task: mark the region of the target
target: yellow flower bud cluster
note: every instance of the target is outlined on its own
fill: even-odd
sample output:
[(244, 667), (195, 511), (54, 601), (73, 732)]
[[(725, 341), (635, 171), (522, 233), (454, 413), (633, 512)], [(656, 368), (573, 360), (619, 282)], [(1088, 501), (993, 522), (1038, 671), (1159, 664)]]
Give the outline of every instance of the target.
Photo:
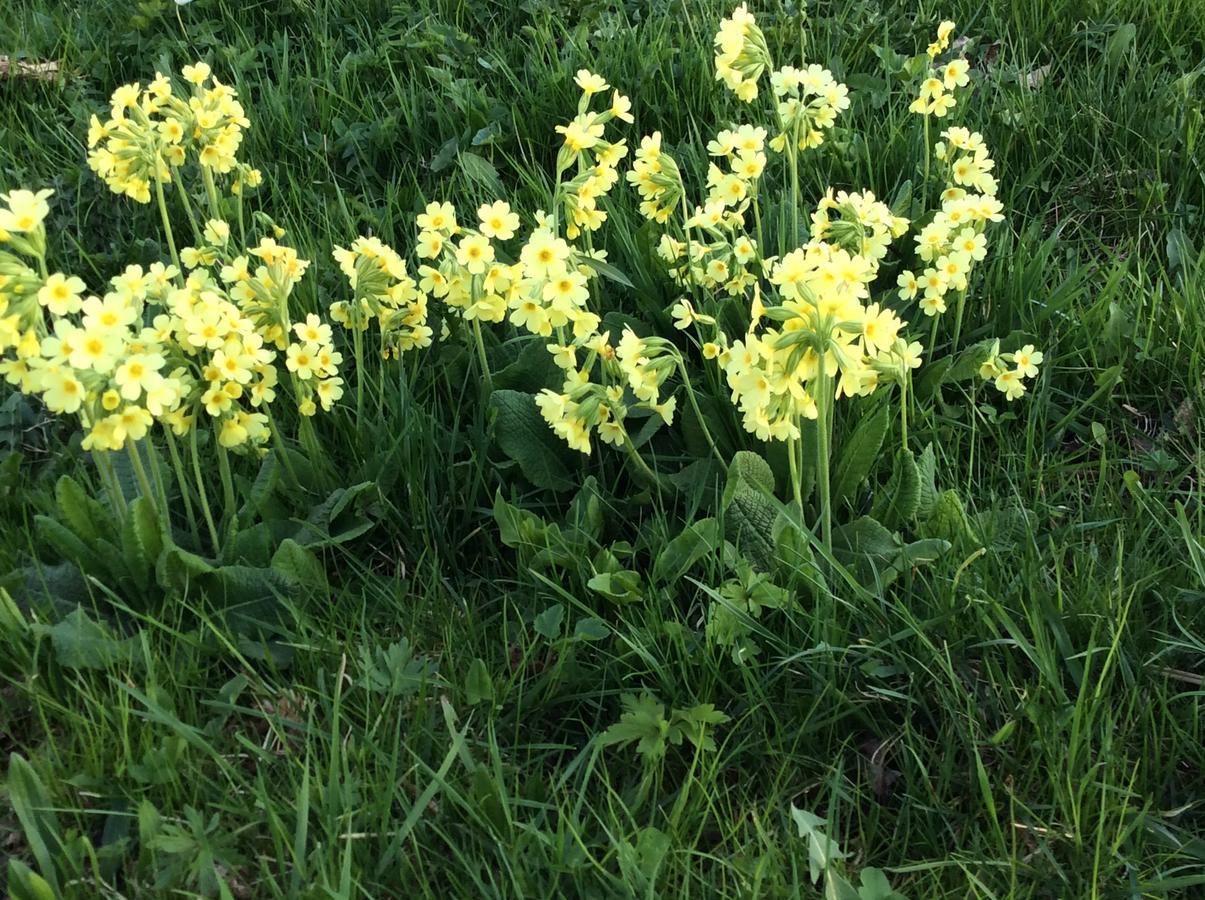
[(354, 296), (351, 301), (338, 301), (330, 306), (331, 319), (353, 331), (365, 331), (373, 320), (377, 323), (382, 339), (382, 353), (385, 358), (432, 344), (432, 330), (428, 324), (428, 298), (408, 271), (405, 262), (396, 251), (376, 238), (360, 236), (349, 248), (336, 247), (332, 253), (348, 280)]
[(764, 35), (746, 6), (743, 2), (728, 18), (722, 19), (714, 42), (716, 51), (715, 58), (716, 79), (722, 81), (740, 100), (749, 103), (758, 97), (758, 81), (769, 65), (769, 54)]
[(89, 166), (115, 192), (149, 204), (154, 186), (173, 182), (173, 172), (193, 158), (211, 178), (214, 173), (231, 177), (230, 190), (236, 194), (261, 182), (259, 171), (237, 161), (244, 130), (251, 126), (235, 90), (214, 78), (208, 65), (200, 61), (181, 70), (189, 89), (182, 96), (169, 78), (160, 73), (143, 89), (138, 82), (121, 86), (112, 95), (109, 117), (103, 121), (93, 115), (88, 134)]

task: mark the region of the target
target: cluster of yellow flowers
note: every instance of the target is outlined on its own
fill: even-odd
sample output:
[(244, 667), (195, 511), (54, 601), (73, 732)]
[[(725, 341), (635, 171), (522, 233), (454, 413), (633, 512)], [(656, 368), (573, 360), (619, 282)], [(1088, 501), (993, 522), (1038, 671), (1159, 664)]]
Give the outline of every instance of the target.
[(418, 218), (419, 235), (416, 254), (434, 263), (419, 265), (419, 289), (444, 302), (452, 312), (469, 321), (496, 323), (507, 320), (543, 338), (570, 327), (576, 339), (583, 340), (593, 335), (601, 319), (586, 307), (590, 295), (588, 282), (595, 272), (585, 261), (588, 256), (554, 234), (552, 221), (541, 212), (537, 217), (537, 226), (520, 249), (516, 264), (501, 262), (494, 241), (501, 243), (515, 237), (520, 219), (503, 200), (480, 206), (478, 229), (459, 226), (455, 208), (449, 203), (432, 202)]
[(172, 182), (174, 172), (193, 155), (205, 172), (232, 175), (231, 191), (238, 195), (244, 187), (256, 187), (262, 179), (259, 171), (239, 162), (237, 156), (244, 132), (250, 125), (235, 90), (213, 78), (210, 68), (204, 61), (183, 68), (182, 73), (192, 90), (187, 98), (177, 96), (170, 80), (160, 72), (144, 90), (138, 82), (120, 87), (112, 95), (110, 116), (104, 123), (94, 114), (88, 132), (89, 165), (114, 191), (146, 204), (151, 201), (153, 185)]
[[(957, 103), (952, 91), (969, 83), (969, 64), (966, 59), (958, 58), (949, 61), (943, 66), (933, 68), (922, 83), (918, 95), (909, 107), (910, 111), (926, 116), (945, 117)], [(928, 56), (933, 60), (949, 48), (951, 35), (956, 25), (951, 21), (943, 21), (939, 26), (936, 39), (927, 49)]]
[[(604, 138), (606, 124), (615, 119), (632, 123), (630, 99), (614, 90), (610, 107), (602, 111), (589, 110), (593, 96), (606, 91), (611, 86), (600, 76), (583, 69), (576, 72), (575, 81), (582, 91), (577, 114), (571, 122), (556, 127), (556, 131), (563, 136), (563, 145), (558, 156), (557, 187), (558, 197), (566, 215), (566, 237), (573, 241), (583, 232), (596, 232), (606, 220), (606, 213), (598, 207), (598, 200), (607, 194), (618, 181), (617, 165), (627, 154), (626, 141), (607, 142)], [(569, 181), (562, 181), (561, 174), (576, 165), (576, 174)], [(560, 212), (554, 207), (554, 216)]]
[(433, 333), (428, 324), (428, 298), (407, 270), (405, 262), (396, 251), (376, 238), (360, 236), (349, 248), (335, 247), (333, 256), (346, 276), (354, 294), (352, 301), (337, 301), (329, 307), (332, 319), (346, 328), (357, 332), (367, 330), (371, 321), (376, 321), (382, 337), (382, 355), (386, 358), (414, 349), (430, 346)]
[[(626, 328), (617, 346), (610, 345), (608, 333), (594, 335), (581, 347), (588, 355), (579, 367), (577, 358), (578, 348), (572, 345), (550, 345), (549, 350), (566, 375), (562, 392), (545, 389), (535, 399), (542, 415), (556, 433), (572, 448), (586, 454), (591, 452), (590, 436), (596, 431), (604, 442), (616, 446), (631, 445), (624, 423), (629, 416), (640, 411), (656, 413), (667, 424), (672, 424), (677, 400), (672, 394), (662, 401), (660, 395), (663, 384), (680, 365), (680, 358), (670, 342), (656, 337), (642, 338)], [(591, 380), (597, 365), (598, 381)], [(634, 402), (628, 395), (629, 391), (636, 397)]]
[[(258, 173), (236, 159), (242, 132), (249, 124), (232, 90), (213, 80), (204, 62), (183, 70), (194, 91), (188, 101), (178, 99), (169, 80), (160, 74), (144, 92), (137, 84), (120, 87), (113, 96), (109, 121), (92, 120), (90, 164), (115, 192), (145, 202), (155, 187), (162, 201), (162, 184), (174, 181), (193, 231), (196, 245), (183, 248), (172, 264), (132, 265), (111, 280), (103, 296), (89, 296), (83, 279), (47, 269), (45, 225), (50, 192), (13, 191), (2, 197), (8, 208), (0, 212), (0, 372), (24, 393), (40, 395), (50, 412), (80, 416), (86, 449), (118, 450), (145, 437), (157, 421), (178, 437), (192, 432), (202, 411), (222, 448), (262, 449), (271, 435), (270, 404), (275, 400), (280, 377), (276, 362), (282, 352), (302, 416), (330, 407), (342, 395), (341, 358), (331, 342), (331, 328), (313, 314), (294, 325), (289, 309), (291, 293), (310, 264), (271, 236), (241, 254), (231, 250), (231, 225), (221, 216), (223, 202), (212, 173), (233, 174), (232, 193), (258, 182)], [(212, 217), (200, 224), (181, 173), (192, 158), (200, 168)], [(165, 205), (160, 204), (169, 245), (177, 256)]]
[(716, 76), (742, 101), (751, 102), (758, 97), (758, 81), (771, 62), (763, 31), (757, 26), (754, 16), (748, 12), (746, 4), (742, 3), (729, 18), (722, 19), (714, 41), (716, 50), (715, 60)]

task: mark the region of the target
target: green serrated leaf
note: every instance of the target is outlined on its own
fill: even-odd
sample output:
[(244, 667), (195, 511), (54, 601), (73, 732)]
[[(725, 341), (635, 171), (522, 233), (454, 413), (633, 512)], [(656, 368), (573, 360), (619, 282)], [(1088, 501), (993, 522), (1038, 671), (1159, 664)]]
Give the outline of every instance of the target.
[(98, 524), (93, 517), (93, 501), (76, 481), (67, 475), (63, 475), (58, 480), (55, 488), (56, 502), (64, 522), (79, 538), (88, 541), (94, 541), (99, 537)]
[(841, 448), (833, 480), (832, 496), (835, 503), (851, 497), (860, 484), (866, 479), (878, 458), (889, 427), (889, 406), (884, 403), (878, 405), (862, 418)]
[(734, 481), (742, 481), (752, 487), (758, 488), (770, 494), (775, 492), (775, 480), (772, 468), (759, 454), (749, 451), (739, 451), (733, 457), (729, 467), (728, 478), (731, 485)]
[(129, 506), (128, 513), (132, 526), (133, 536), (138, 549), (140, 565), (148, 574), (153, 571), (164, 547), (165, 539), (163, 523), (152, 501), (145, 497), (139, 497)]
[(35, 530), (39, 540), (49, 545), (62, 558), (75, 564), (85, 573), (100, 575), (107, 573), (114, 574), (111, 563), (115, 563), (119, 560), (106, 560), (71, 530), (56, 520), (46, 516), (39, 515), (34, 518)]
[(892, 474), (887, 484), (878, 494), (872, 515), (880, 520), (889, 528), (898, 528), (915, 517), (919, 508), (921, 489), (921, 480), (920, 471), (911, 449), (902, 448), (897, 451), (893, 465)]
[(936, 457), (931, 443), (925, 447), (917, 462), (919, 481), (919, 489), (917, 507), (914, 518), (922, 522), (928, 519), (936, 505), (938, 494), (936, 487)]

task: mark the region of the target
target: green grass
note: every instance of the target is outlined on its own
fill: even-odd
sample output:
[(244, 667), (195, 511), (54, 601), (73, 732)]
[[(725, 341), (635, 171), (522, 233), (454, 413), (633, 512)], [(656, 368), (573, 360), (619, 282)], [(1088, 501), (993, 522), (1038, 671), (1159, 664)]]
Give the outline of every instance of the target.
[[(982, 131), (997, 161), (1008, 222), (996, 231), (970, 339), (1017, 332), (1037, 338), (1049, 361), (1031, 397), (1007, 408), (984, 392), (915, 424), (917, 442), (935, 444), (940, 482), (996, 528), (980, 554), (971, 544), (865, 598), (839, 588), (763, 625), (757, 661), (740, 667), (703, 639), (703, 610), (722, 577), (718, 562), (624, 607), (530, 572), (501, 541), (490, 510), (497, 489), (552, 521), (564, 521), (569, 497), (531, 489), (491, 443), (465, 357), (439, 350), (368, 372), (370, 402), (359, 420), (346, 407), (317, 424), (342, 486), (375, 481), (371, 531), (325, 555), (331, 591), (277, 604), (270, 645), (235, 627), (219, 598), (196, 594), (154, 607), (79, 585), (91, 616), (112, 621), (130, 641), (99, 667), (71, 665), (46, 610), (0, 617), (0, 750), (29, 760), (46, 790), (60, 836), (81, 832), (100, 850), (79, 896), (583, 896), (810, 897), (806, 848), (789, 816), (791, 804), (827, 818), (853, 870), (876, 866), (908, 897), (1193, 897), (1205, 887), (1205, 612), (1205, 509), (1202, 502), (1205, 342), (1198, 228), (1205, 205), (1202, 104), (1205, 9), (1198, 1), (949, 0), (943, 3), (835, 0), (808, 5), (807, 56), (849, 77), (883, 78), (874, 43), (912, 53), (943, 17), (957, 20), (979, 80), (964, 121)], [(244, 155), (266, 172), (259, 200), (316, 268), (301, 290), (301, 305), (321, 310), (343, 290), (328, 248), (370, 231), (408, 252), (414, 215), (430, 197), (453, 198), (463, 210), (501, 193), (526, 210), (548, 202), (554, 128), (577, 104), (572, 72), (589, 65), (634, 98), (633, 138), (656, 128), (684, 151), (738, 114), (713, 78), (709, 41), (728, 5), (707, 0), (384, 3), (379, 0), (99, 4), (14, 0), (0, 22), (0, 51), (60, 61), (59, 81), (0, 80), (0, 188), (53, 186), (52, 259), (95, 284), (129, 262), (161, 259), (155, 210), (113, 199), (85, 167), (85, 123), (115, 86), (204, 57), (238, 87), (254, 121)], [(52, 558), (36, 541), (32, 517), (52, 510), (59, 475), (91, 477), (69, 429), (7, 394), (0, 408), (0, 453), (21, 452), (18, 475), (0, 487), (0, 572)], [(816, 156), (803, 175), (808, 203), (830, 183), (892, 198), (915, 167), (918, 139), (899, 89), (880, 107), (855, 78), (850, 141)], [(710, 702), (731, 717), (708, 754), (683, 743), (655, 765), (594, 739), (620, 718), (620, 695), (644, 690), (674, 709)], [(632, 541), (640, 566), (692, 511), (635, 488), (616, 455), (595, 454), (607, 542)], [(674, 294), (647, 254), (631, 196), (617, 188), (608, 251), (636, 285), (613, 300), (632, 314), (659, 316)], [(20, 780), (13, 765), (0, 792), (0, 851), (37, 867), (38, 849), (12, 789)], [(793, 4), (755, 3), (775, 52), (799, 47), (802, 21)], [(557, 603), (566, 609), (560, 639), (540, 635), (534, 619)], [(715, 485), (702, 484), (694, 501), (705, 511), (716, 503)]]

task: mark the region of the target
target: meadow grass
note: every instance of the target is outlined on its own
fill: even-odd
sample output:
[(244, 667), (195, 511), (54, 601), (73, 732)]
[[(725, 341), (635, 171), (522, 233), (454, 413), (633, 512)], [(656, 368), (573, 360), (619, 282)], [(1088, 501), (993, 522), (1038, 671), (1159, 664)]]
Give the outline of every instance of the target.
[[(281, 602), (270, 644), (233, 631), (222, 608), (201, 594), (161, 608), (124, 607), (120, 660), (101, 666), (64, 664), (61, 635), (31, 610), (0, 612), (0, 750), (29, 760), (54, 808), (31, 830), (9, 788), (0, 788), (0, 852), (36, 865), (35, 833), (88, 835), (99, 856), (73, 888), (81, 896), (389, 897), (550, 896), (808, 897), (807, 852), (790, 817), (791, 805), (825, 817), (851, 872), (878, 866), (907, 897), (1189, 897), (1205, 891), (1205, 612), (1205, 513), (1201, 501), (1205, 337), (1199, 248), (1205, 192), (1201, 141), (1205, 8), (1195, 0), (818, 1), (807, 5), (755, 3), (773, 48), (799, 48), (851, 85), (854, 140), (816, 157), (803, 174), (806, 198), (833, 184), (893, 197), (914, 166), (917, 123), (873, 47), (922, 48), (939, 18), (956, 20), (980, 79), (966, 117), (994, 149), (1009, 219), (988, 260), (975, 338), (1014, 332), (1039, 338), (1049, 364), (1025, 403), (1006, 407), (983, 391), (915, 426), (936, 449), (940, 486), (957, 489), (986, 536), (882, 591), (834, 593), (758, 630), (761, 655), (743, 667), (703, 640), (701, 621), (719, 566), (637, 604), (609, 607), (524, 568), (500, 539), (491, 511), (496, 489), (559, 522), (567, 500), (528, 489), (493, 445), (464, 358), (446, 349), (372, 370), (363, 414), (341, 408), (317, 426), (340, 484), (377, 483), (372, 530), (325, 554), (329, 593)], [(117, 85), (205, 57), (254, 110), (246, 155), (266, 173), (261, 199), (318, 271), (301, 289), (302, 305), (323, 310), (343, 289), (327, 247), (370, 232), (406, 251), (413, 217), (430, 198), (454, 198), (467, 209), (501, 195), (530, 209), (549, 202), (554, 128), (577, 103), (572, 73), (588, 65), (634, 98), (634, 136), (656, 129), (685, 149), (736, 114), (713, 77), (710, 38), (728, 5), (710, 0), (472, 2), (324, 0), (83, 3), (13, 0), (0, 21), (0, 51), (60, 62), (55, 82), (0, 78), (0, 186), (55, 187), (51, 248), (63, 267), (100, 281), (131, 261), (161, 259), (154, 209), (113, 201), (85, 164), (84, 124)], [(32, 517), (52, 510), (59, 475), (89, 473), (68, 432), (14, 393), (0, 403), (0, 452), (22, 454), (0, 487), (0, 573), (41, 557)], [(677, 746), (656, 764), (594, 739), (620, 718), (622, 694), (646, 691), (674, 709), (709, 702), (732, 718), (713, 730), (715, 753)], [(635, 283), (616, 301), (631, 313), (661, 318), (674, 293), (647, 253), (647, 236), (629, 195), (615, 201), (609, 258)], [(683, 514), (633, 489), (618, 459), (597, 461), (607, 533), (647, 554)], [(121, 602), (92, 586), (90, 612), (102, 620)], [(537, 627), (538, 615), (562, 605), (560, 628)], [(715, 504), (718, 485), (701, 484), (696, 503)]]

